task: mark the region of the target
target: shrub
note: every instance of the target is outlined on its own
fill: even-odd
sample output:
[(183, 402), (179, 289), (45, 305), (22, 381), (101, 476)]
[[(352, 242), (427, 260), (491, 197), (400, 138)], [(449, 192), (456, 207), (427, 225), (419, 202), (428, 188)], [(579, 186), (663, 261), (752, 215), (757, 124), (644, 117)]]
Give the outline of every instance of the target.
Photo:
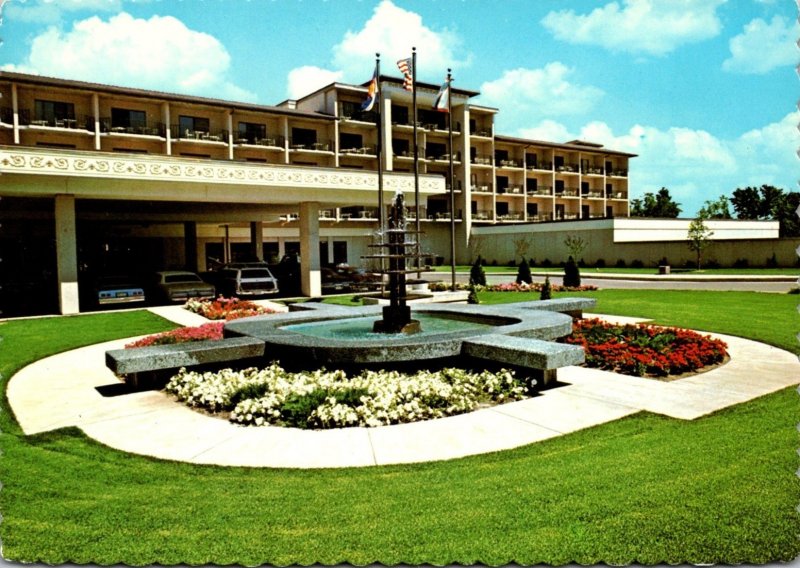
[(536, 260), (533, 258), (532, 258), (528, 261), (529, 267), (535, 267), (536, 265)]
[(632, 268), (643, 268), (644, 266), (644, 262), (638, 259), (634, 259), (636, 260), (631, 261), (630, 266)]
[(546, 277), (543, 285), (540, 292), (540, 300), (547, 300), (551, 299), (552, 293), (551, 284), (548, 277)]
[(541, 266), (544, 267), (548, 268), (552, 266), (552, 262), (549, 258), (545, 258), (542, 262)]
[(625, 268), (626, 266), (626, 261), (623, 259), (618, 259), (615, 265), (618, 268)]
[(706, 260), (705, 267), (711, 269), (717, 269), (721, 267), (720, 263), (716, 260), (715, 259), (711, 259), (707, 261)]
[(604, 259), (602, 258), (598, 258), (595, 262), (595, 267), (598, 268), (604, 268), (606, 267), (606, 263)]
[(481, 263), (479, 257), (473, 265), (470, 271), (470, 276), (469, 283), (472, 285), (477, 285), (486, 286), (486, 277), (485, 272)]
[(476, 305), (480, 303), (475, 286), (476, 285), (470, 285), (469, 292), (467, 299), (468, 304)]
[(563, 283), (564, 287), (579, 287), (581, 282), (580, 271), (572, 256), (570, 256), (564, 268), (564, 272)]
[(586, 351), (586, 366), (637, 376), (664, 376), (694, 371), (724, 361), (727, 346), (723, 341), (688, 330), (638, 324), (610, 324), (597, 319), (578, 320), (573, 325), (573, 333), (563, 340), (568, 343), (581, 345)]
[(792, 294), (797, 295), (795, 294), (800, 294), (800, 287), (794, 287), (787, 292), (788, 294)]
[(739, 258), (733, 263), (732, 267), (735, 268), (748, 268), (749, 266), (749, 261), (745, 258)]
[(658, 266), (669, 266), (669, 262), (667, 258), (666, 257), (662, 257), (658, 262)]
[(511, 267), (515, 267), (516, 266), (516, 262), (513, 258), (512, 260), (508, 261), (507, 266)]
[(776, 254), (773, 252), (772, 256), (767, 259), (766, 262), (766, 267), (770, 268), (774, 268), (778, 267), (778, 263), (777, 261)]
[(517, 283), (522, 283), (531, 284), (532, 280), (532, 277), (529, 265), (523, 257), (518, 269), (516, 280)]
[(224, 323), (220, 322), (213, 322), (194, 327), (186, 327), (157, 334), (151, 335), (141, 339), (125, 345), (125, 348), (132, 348), (174, 344), (198, 341), (213, 340), (220, 340), (223, 336), (223, 329)]

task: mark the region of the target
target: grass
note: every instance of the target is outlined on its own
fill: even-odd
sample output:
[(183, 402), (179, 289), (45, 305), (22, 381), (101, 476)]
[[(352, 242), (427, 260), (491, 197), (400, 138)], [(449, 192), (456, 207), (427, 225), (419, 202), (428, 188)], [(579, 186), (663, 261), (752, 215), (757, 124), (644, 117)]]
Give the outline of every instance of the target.
[[(765, 267), (739, 268), (705, 268), (701, 270), (672, 267), (672, 274), (693, 275), (766, 275), (800, 276), (800, 267), (769, 268)], [(602, 268), (586, 267), (581, 268), (582, 275), (589, 277), (593, 274), (630, 274), (653, 275), (658, 274), (658, 269), (654, 267), (633, 268), (629, 267), (621, 268), (607, 266)], [(517, 274), (518, 266), (499, 266), (483, 266), (484, 270), (487, 274), (494, 273), (506, 273)], [(558, 266), (545, 267), (539, 266), (530, 267), (532, 273), (545, 272), (563, 274), (563, 268)], [(437, 266), (430, 269), (435, 272), (451, 273), (451, 266)], [(469, 273), (471, 266), (467, 265), (456, 265), (456, 272)]]
[[(798, 503), (800, 483), (796, 476), (798, 395), (792, 388), (687, 423), (646, 413), (515, 450), (439, 463), (341, 470), (281, 470), (192, 466), (121, 453), (91, 441), (75, 428), (23, 437), (8, 413), (5, 399), (1, 415), (3, 458), (0, 462), (3, 554), (11, 560), (42, 563), (155, 564), (424, 563), (633, 563), (756, 563), (791, 559), (800, 554)], [(13, 322), (0, 325), (0, 367), (5, 378), (28, 361), (67, 348), (119, 336), (162, 331), (169, 325), (136, 312)], [(636, 302), (642, 291), (617, 291), (621, 296), (600, 298), (611, 309), (691, 312), (681, 300), (657, 293)], [(783, 296), (741, 293), (760, 307), (759, 317), (748, 321), (747, 334), (767, 334), (767, 328), (785, 325)], [(707, 305), (726, 306), (737, 302), (719, 298), (727, 293), (705, 292)], [(713, 311), (706, 329), (718, 330)]]

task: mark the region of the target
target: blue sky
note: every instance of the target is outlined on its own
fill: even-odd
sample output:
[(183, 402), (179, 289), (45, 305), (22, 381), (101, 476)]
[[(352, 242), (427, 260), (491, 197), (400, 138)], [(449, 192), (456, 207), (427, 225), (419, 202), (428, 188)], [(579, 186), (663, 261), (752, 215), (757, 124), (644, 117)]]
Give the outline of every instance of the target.
[(746, 185), (772, 184), (796, 192), (798, 179), (797, 150), (800, 145), (798, 99), (797, 7), (789, 0), (583, 0), (579, 1), (477, 0), (2, 0), (0, 68), (44, 75), (270, 104), (296, 97), (332, 81), (364, 83), (371, 75), (375, 52), (381, 52), (383, 72), (398, 75), (394, 62), (417, 48), (419, 79), (439, 83), (450, 66), (457, 86), (481, 91), (476, 103), (499, 108), (497, 131), (506, 134), (561, 142), (581, 138), (639, 154), (631, 166), (632, 197), (666, 186), (682, 205), (684, 217), (694, 215), (703, 202)]

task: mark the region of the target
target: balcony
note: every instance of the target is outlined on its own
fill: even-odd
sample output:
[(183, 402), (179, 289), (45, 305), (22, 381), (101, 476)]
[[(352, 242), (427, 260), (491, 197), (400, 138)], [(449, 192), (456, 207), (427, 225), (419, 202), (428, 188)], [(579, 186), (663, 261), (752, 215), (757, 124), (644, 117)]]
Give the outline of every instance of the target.
[(322, 220), (328, 221), (336, 219), (336, 209), (321, 209), (318, 216), (319, 220), (324, 221)]
[[(413, 149), (409, 149), (407, 150), (403, 150), (398, 153), (394, 153), (394, 158), (405, 159), (409, 159), (413, 160), (414, 154)], [(417, 148), (419, 159), (421, 161), (425, 160), (425, 147), (419, 145)]]
[(297, 140), (289, 139), (289, 148), (294, 151), (319, 152), (330, 152), (332, 145), (330, 141), (318, 141), (310, 142), (306, 140)]
[[(99, 121), (101, 133), (108, 133), (124, 135), (139, 135), (148, 136), (165, 137), (165, 125), (160, 122), (148, 121), (143, 124), (122, 126), (113, 124), (110, 117), (101, 117)], [(86, 128), (94, 132), (94, 122), (91, 120), (91, 127)]]
[[(427, 155), (426, 158), (427, 160), (445, 162), (449, 163), (450, 159), (450, 154), (440, 154), (436, 155)], [(456, 154), (453, 158), (454, 163), (460, 163), (460, 157), (461, 159), (460, 153), (456, 153)]]
[(491, 184), (474, 184), (470, 186), (473, 193), (492, 193), (493, 188)]
[[(440, 212), (428, 213), (427, 217), (429, 220), (440, 221), (450, 221), (451, 217), (449, 210), (444, 212)], [(461, 220), (461, 215), (458, 211), (455, 216), (455, 220)]]
[(564, 164), (556, 166), (556, 172), (561, 173), (578, 173), (579, 169), (578, 164)]
[(472, 213), (472, 221), (491, 221), (493, 218), (493, 214), (491, 210), (478, 210)]
[(555, 217), (555, 220), (577, 220), (579, 217), (578, 213), (557, 213)]
[(565, 188), (560, 191), (557, 187), (555, 191), (556, 197), (579, 197), (579, 189), (570, 187), (571, 188)]
[(524, 192), (523, 185), (512, 184), (505, 187), (498, 187), (497, 190), (498, 195), (505, 194), (522, 195)]
[(507, 168), (522, 168), (522, 163), (520, 160), (512, 159), (496, 159), (496, 167)]
[(552, 172), (553, 168), (553, 163), (550, 161), (531, 163), (526, 164), (526, 169), (530, 170), (534, 170), (547, 171)]
[(13, 109), (10, 107), (0, 107), (0, 123), (9, 124), (13, 124)]
[(594, 199), (603, 199), (604, 195), (602, 191), (588, 191), (590, 192), (586, 192), (581, 195), (585, 198)]
[(378, 216), (378, 212), (377, 208), (361, 208), (357, 209), (348, 207), (349, 208), (341, 208), (339, 216), (341, 220), (358, 221), (371, 221), (376, 220)]
[(553, 220), (553, 216), (552, 213), (542, 213), (540, 214), (528, 215), (527, 220), (534, 223), (548, 222)]
[(377, 120), (377, 112), (373, 111), (365, 111), (361, 110), (361, 103), (342, 102), (339, 107), (339, 119), (346, 121), (352, 121), (376, 124)]
[(473, 130), (470, 132), (471, 136), (480, 137), (490, 138), (492, 137), (492, 133), (490, 129), (485, 129), (477, 128)]
[(523, 214), (516, 212), (511, 212), (501, 215), (497, 215), (497, 220), (503, 222), (516, 222), (523, 221)]
[(529, 196), (553, 196), (552, 190), (552, 186), (539, 186), (535, 189), (528, 189), (526, 193)]
[(607, 192), (606, 194), (606, 198), (609, 199), (625, 200), (627, 197), (625, 193), (621, 191), (616, 191), (618, 192)]
[(242, 145), (261, 146), (267, 148), (282, 150), (285, 148), (285, 138), (282, 136), (268, 136), (261, 138), (253, 136), (243, 136), (241, 135), (235, 139), (235, 144)]
[(470, 157), (470, 163), (474, 165), (491, 167), (493, 161), (491, 156), (485, 155), (476, 155)]
[(607, 171), (607, 175), (615, 177), (627, 177), (628, 175), (628, 170), (626, 169), (615, 169)]
[(582, 168), (582, 173), (586, 175), (604, 175), (605, 171), (602, 167), (596, 166), (589, 166)]
[(344, 148), (340, 149), (339, 153), (344, 156), (349, 155), (367, 157), (374, 158), (377, 154), (377, 150), (373, 147), (360, 147), (358, 148)]
[(173, 139), (177, 141), (190, 142), (219, 143), (227, 143), (228, 139), (228, 130), (212, 130), (208, 131), (188, 129), (181, 130), (179, 125), (171, 125), (171, 132)]
[[(20, 111), (20, 124), (27, 124), (34, 127), (54, 128), (70, 130), (89, 130), (89, 125), (94, 123), (94, 117), (85, 115), (76, 117), (75, 116), (65, 117), (35, 117), (31, 120), (23, 120), (23, 116), (23, 111)], [(31, 115), (27, 109), (24, 114), (27, 117)]]

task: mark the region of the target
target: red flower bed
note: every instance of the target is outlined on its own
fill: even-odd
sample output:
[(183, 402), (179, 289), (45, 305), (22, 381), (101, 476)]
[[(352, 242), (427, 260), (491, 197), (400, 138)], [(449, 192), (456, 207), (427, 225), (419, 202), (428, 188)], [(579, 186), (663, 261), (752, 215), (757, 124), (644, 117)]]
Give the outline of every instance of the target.
[(192, 299), (188, 301), (184, 307), (190, 311), (212, 320), (224, 320), (228, 321), (240, 318), (275, 313), (274, 310), (258, 305), (253, 302), (233, 297), (228, 299), (221, 296), (214, 300), (202, 300)]
[(218, 340), (222, 339), (222, 333), (224, 322), (214, 322), (195, 327), (186, 327), (158, 334), (152, 335), (126, 345), (125, 348), (131, 348), (182, 343), (195, 341), (212, 340)]
[(706, 366), (722, 362), (727, 354), (727, 346), (723, 341), (688, 330), (637, 324), (610, 324), (597, 319), (587, 319), (574, 322), (572, 334), (564, 339), (567, 343), (582, 345), (586, 353), (586, 366), (637, 376), (665, 376), (697, 371)]

